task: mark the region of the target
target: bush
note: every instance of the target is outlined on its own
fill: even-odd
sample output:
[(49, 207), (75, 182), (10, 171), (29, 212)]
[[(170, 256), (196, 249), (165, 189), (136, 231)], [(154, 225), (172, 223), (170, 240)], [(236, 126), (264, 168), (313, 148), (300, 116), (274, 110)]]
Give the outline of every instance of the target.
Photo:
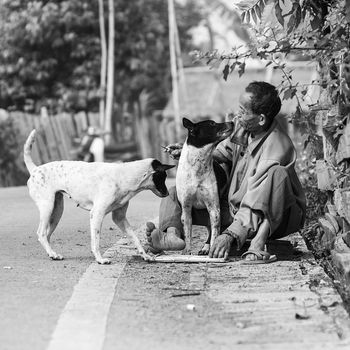
[(17, 136), (19, 133), (15, 126), (12, 118), (7, 118), (0, 121), (0, 187), (17, 186), (21, 185), (25, 185), (28, 178), (28, 174), (26, 170), (23, 161), (22, 152), (22, 146), (18, 142)]

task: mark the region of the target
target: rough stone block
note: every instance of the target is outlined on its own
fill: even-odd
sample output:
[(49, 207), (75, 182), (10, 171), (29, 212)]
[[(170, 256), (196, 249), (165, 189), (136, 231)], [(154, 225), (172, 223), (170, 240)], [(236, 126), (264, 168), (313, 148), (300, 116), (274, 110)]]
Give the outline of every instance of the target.
[(345, 233), (342, 236), (344, 242), (349, 248), (350, 250), (350, 233), (349, 231)]
[(331, 253), (332, 260), (334, 265), (337, 269), (339, 273), (343, 277), (345, 281), (348, 286), (350, 285), (350, 253), (344, 253), (338, 252), (334, 249)]
[(334, 227), (329, 221), (324, 218), (320, 218), (318, 221), (322, 228), (319, 235), (318, 234), (316, 238), (318, 241), (318, 245), (321, 249), (322, 251), (327, 250), (329, 251), (333, 249), (335, 240), (336, 238), (336, 233), (337, 233)]
[(334, 201), (338, 214), (343, 217), (349, 222), (350, 222), (350, 188), (343, 188), (341, 189), (335, 189), (334, 194)]
[(317, 160), (316, 163), (316, 169), (317, 179), (318, 185), (317, 185), (320, 190), (333, 190), (335, 186), (336, 182), (336, 178), (334, 170), (330, 167), (328, 166), (326, 161), (324, 160)]

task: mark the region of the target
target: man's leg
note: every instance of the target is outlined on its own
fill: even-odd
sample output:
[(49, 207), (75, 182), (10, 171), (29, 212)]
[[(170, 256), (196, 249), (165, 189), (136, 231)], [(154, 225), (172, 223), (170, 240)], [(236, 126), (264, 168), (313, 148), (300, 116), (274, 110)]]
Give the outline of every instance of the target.
[(151, 251), (154, 255), (160, 253), (165, 250), (183, 250), (185, 247), (185, 242), (183, 238), (181, 238), (181, 234), (178, 229), (174, 227), (170, 227), (163, 231), (158, 228), (151, 222), (146, 222), (146, 228), (147, 244), (145, 248), (146, 251)]
[[(181, 220), (181, 213), (182, 211), (178, 201), (175, 187), (169, 188), (169, 196), (162, 199), (159, 212), (159, 229), (151, 222), (146, 223), (146, 235), (148, 243), (146, 248), (154, 254), (159, 253), (164, 250), (182, 250), (185, 246), (183, 226)], [(206, 209), (196, 210), (194, 209), (192, 213), (193, 217), (193, 224), (196, 225), (209, 227), (210, 223), (209, 216)], [(230, 215), (228, 201), (221, 202), (221, 232), (229, 226), (232, 222), (232, 218)]]
[[(265, 218), (262, 223), (261, 223), (257, 232), (255, 236), (251, 241), (250, 246), (248, 251), (249, 253), (249, 250), (254, 251), (264, 251), (264, 248), (269, 235), (270, 230), (270, 226), (268, 220)], [(257, 260), (258, 257), (254, 254), (250, 253), (245, 254), (245, 260), (249, 261), (256, 260)]]
[[(261, 189), (260, 194), (256, 199), (253, 210), (252, 215), (259, 215), (256, 213), (263, 213), (262, 220), (260, 215), (260, 222), (251, 243), (249, 250), (263, 251), (267, 238), (274, 239), (286, 236), (291, 233), (297, 231), (302, 226), (304, 208), (296, 199), (297, 197), (290, 180), (289, 175), (285, 168), (281, 166), (277, 166), (270, 169), (268, 173), (268, 180)], [(239, 240), (242, 245), (247, 237), (247, 233), (244, 237), (237, 237), (237, 233), (233, 232), (228, 229), (223, 235), (219, 236), (217, 242), (210, 253), (210, 257), (224, 257), (228, 256), (228, 251), (235, 240)], [(254, 260), (259, 259), (255, 254), (245, 254), (245, 260)], [(272, 222), (275, 227), (270, 227)]]
[[(193, 210), (193, 221), (195, 225), (204, 226), (206, 227), (208, 232), (208, 236), (206, 241), (204, 245), (198, 254), (201, 255), (208, 255), (210, 250), (211, 232), (210, 218), (206, 209), (202, 209), (200, 210)], [(220, 221), (221, 225), (220, 230), (220, 234), (226, 230), (232, 223), (233, 219), (230, 212), (229, 208), (229, 204), (227, 200), (221, 200), (220, 205)]]
[(176, 187), (169, 188), (169, 196), (162, 199), (161, 202), (159, 212), (159, 229), (151, 222), (147, 222), (146, 227), (147, 246), (145, 248), (155, 254), (162, 252), (164, 250), (182, 250), (185, 246), (185, 242), (183, 238), (183, 229), (181, 221), (181, 208), (178, 202), (176, 192)]

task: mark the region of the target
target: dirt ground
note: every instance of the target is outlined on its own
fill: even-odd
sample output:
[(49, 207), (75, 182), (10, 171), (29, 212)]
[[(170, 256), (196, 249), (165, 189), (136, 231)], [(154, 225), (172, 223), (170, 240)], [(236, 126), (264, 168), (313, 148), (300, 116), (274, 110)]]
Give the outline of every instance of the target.
[[(279, 255), (279, 261), (273, 265), (246, 266), (239, 269), (239, 252), (234, 252), (237, 262), (224, 264), (147, 264), (134, 257), (130, 259), (119, 282), (109, 315), (104, 350), (121, 349), (139, 349), (144, 346), (154, 349), (229, 349), (233, 347), (245, 349), (268, 349), (335, 348), (341, 339), (346, 339), (350, 326), (348, 316), (340, 305), (340, 297), (334, 294), (331, 281), (314, 262), (309, 252), (299, 250), (298, 245), (299, 236), (289, 241), (281, 241), (270, 245), (270, 251)], [(195, 237), (196, 249), (200, 249), (203, 239), (203, 231), (197, 228)], [(344, 328), (331, 321), (331, 317), (342, 324)], [(316, 294), (309, 295), (311, 285)]]

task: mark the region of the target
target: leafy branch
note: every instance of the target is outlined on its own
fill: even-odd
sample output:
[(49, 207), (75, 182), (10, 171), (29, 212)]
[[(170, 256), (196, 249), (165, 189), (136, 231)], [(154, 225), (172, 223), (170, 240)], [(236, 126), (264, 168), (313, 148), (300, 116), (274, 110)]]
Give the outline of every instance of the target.
[[(220, 66), (221, 62), (225, 63), (222, 71), (225, 81), (234, 70), (238, 71), (239, 76), (244, 74), (247, 58), (259, 58), (266, 62), (266, 66), (273, 64), (275, 69), (281, 69), (286, 83), (281, 85), (281, 92), (285, 92), (282, 98), (287, 99), (295, 97), (297, 101), (297, 114), (303, 113), (300, 101), (307, 93), (307, 88), (301, 88), (300, 98), (297, 93), (298, 83), (293, 85), (291, 72), (287, 72), (283, 63), (276, 59), (277, 55), (287, 58), (290, 54), (294, 53), (307, 55), (313, 62), (322, 62), (323, 67), (335, 67), (335, 76), (326, 82), (325, 76), (316, 83), (311, 84), (329, 88), (333, 99), (337, 99), (339, 95), (345, 91), (350, 91), (349, 87), (344, 86), (344, 79), (338, 73), (341, 67), (349, 56), (350, 32), (349, 22), (345, 17), (344, 2), (332, 0), (332, 4), (323, 0), (306, 0), (302, 1), (294, 0), (272, 0), (268, 1), (262, 0), (246, 0), (240, 2), (237, 6), (241, 11), (242, 18), (249, 25), (251, 18), (256, 22), (255, 17), (260, 21), (263, 16), (263, 11), (268, 3), (273, 3), (274, 14), (276, 20), (274, 25), (262, 28), (251, 28), (254, 44), (249, 47), (236, 47), (227, 53), (194, 51), (193, 55), (196, 60), (206, 60), (207, 64)], [(329, 12), (324, 15), (324, 8)], [(330, 68), (329, 74), (333, 73)]]
[(247, 5), (247, 2), (240, 2), (237, 6), (238, 8), (242, 10), (241, 19), (242, 23), (247, 22), (245, 23), (250, 23), (251, 19), (257, 24), (259, 19), (260, 20), (266, 4), (269, 0), (257, 0), (253, 5), (249, 5), (249, 0)]

